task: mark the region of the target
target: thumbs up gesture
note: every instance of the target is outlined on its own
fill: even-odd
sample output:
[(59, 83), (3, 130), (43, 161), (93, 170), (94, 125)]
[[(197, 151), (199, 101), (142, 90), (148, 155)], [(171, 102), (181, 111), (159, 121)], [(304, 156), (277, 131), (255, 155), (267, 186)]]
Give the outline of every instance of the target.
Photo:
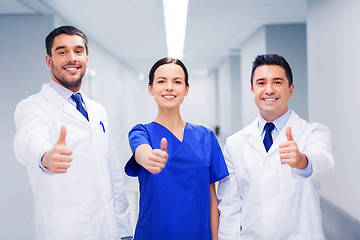
[(307, 166), (308, 162), (306, 155), (300, 152), (299, 153), (298, 147), (292, 136), (291, 129), (289, 125), (286, 129), (286, 133), (287, 141), (279, 144), (279, 153), (283, 164), (287, 164), (291, 167), (294, 168), (303, 169)]
[(135, 152), (135, 159), (137, 162), (151, 173), (154, 174), (160, 173), (165, 166), (168, 158), (169, 157), (167, 151), (167, 142), (166, 138), (162, 138), (161, 141), (160, 145), (160, 149), (152, 149), (150, 145), (146, 144), (143, 144), (138, 147)]
[(167, 139), (162, 137), (160, 147), (161, 145), (161, 149), (153, 149), (150, 154), (148, 158), (147, 166), (145, 168), (150, 172), (154, 174), (160, 173), (165, 166), (168, 158), (169, 157), (167, 153)]
[(57, 142), (54, 146), (52, 150), (46, 152), (42, 158), (42, 162), (43, 166), (50, 170), (53, 173), (66, 173), (68, 168), (70, 167), (70, 163), (72, 160), (72, 149), (66, 146), (65, 140), (66, 136), (66, 128), (65, 126), (61, 126), (60, 136), (59, 137)]

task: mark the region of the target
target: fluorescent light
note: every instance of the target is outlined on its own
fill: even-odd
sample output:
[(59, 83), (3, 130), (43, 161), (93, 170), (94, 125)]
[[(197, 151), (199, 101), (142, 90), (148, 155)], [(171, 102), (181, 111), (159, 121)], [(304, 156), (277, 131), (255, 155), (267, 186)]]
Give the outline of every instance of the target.
[(186, 27), (187, 12), (188, 4), (188, 0), (163, 0), (163, 7), (165, 23), (167, 48), (169, 58), (170, 57), (181, 59), (183, 56), (183, 51), (185, 39)]

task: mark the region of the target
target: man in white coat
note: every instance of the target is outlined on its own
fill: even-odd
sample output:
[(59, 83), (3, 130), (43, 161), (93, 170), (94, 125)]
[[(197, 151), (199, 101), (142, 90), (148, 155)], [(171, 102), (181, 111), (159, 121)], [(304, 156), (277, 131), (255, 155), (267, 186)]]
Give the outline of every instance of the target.
[(219, 235), (219, 240), (233, 240), (237, 239), (258, 240), (325, 240), (324, 236), (319, 201), (319, 177), (334, 167), (334, 160), (332, 154), (331, 135), (328, 128), (318, 123), (309, 123), (302, 119), (293, 111), (288, 109), (288, 102), (294, 91), (294, 87), (291, 69), (285, 58), (275, 54), (258, 55), (253, 63), (251, 78), (251, 90), (260, 114), (252, 123), (233, 135), (228, 137), (224, 149), (224, 154), (230, 175), (219, 183), (218, 190), (219, 210), (220, 214)]
[(102, 106), (86, 97), (81, 91), (81, 85), (88, 63), (88, 44), (86, 36), (77, 28), (70, 26), (62, 26), (53, 30), (46, 38), (46, 63), (51, 71), (51, 82), (42, 86), (42, 91), (25, 99), (18, 104), (15, 111), (16, 135), (14, 141), (15, 152), (18, 160), (27, 167), (34, 196), (35, 218), (35, 237), (39, 240), (99, 240), (132, 239), (132, 231), (128, 204), (124, 191), (121, 167), (116, 155), (110, 132), (107, 114)]

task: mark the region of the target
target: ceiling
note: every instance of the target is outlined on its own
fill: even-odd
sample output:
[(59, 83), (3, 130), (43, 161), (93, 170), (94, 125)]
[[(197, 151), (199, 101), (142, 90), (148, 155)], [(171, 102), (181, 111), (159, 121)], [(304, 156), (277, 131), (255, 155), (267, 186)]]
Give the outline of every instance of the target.
[[(160, 58), (166, 56), (165, 27), (162, 6), (162, 0), (41, 0), (0, 0), (0, 14), (55, 14), (61, 23), (74, 25), (83, 31), (91, 40), (103, 46), (106, 50), (114, 55), (122, 62), (138, 72), (146, 75), (152, 64)], [(306, 21), (306, 0), (189, 0), (187, 26), (183, 60), (190, 71), (200, 71), (212, 69), (226, 56), (234, 52), (240, 52), (242, 43), (248, 39), (257, 29), (266, 24), (302, 23)]]

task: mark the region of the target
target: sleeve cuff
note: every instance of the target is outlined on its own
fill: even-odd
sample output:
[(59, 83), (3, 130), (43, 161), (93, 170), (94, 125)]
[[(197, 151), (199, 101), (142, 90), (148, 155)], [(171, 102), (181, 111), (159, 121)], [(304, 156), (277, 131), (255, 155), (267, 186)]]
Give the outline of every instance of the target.
[(307, 158), (308, 162), (308, 166), (307, 164), (306, 168), (302, 169), (294, 169), (295, 174), (303, 177), (306, 178), (310, 177), (313, 173), (313, 167), (311, 159), (305, 154)]
[(38, 165), (40, 169), (41, 169), (43, 173), (50, 175), (54, 174), (50, 171), (50, 170), (43, 166), (42, 161), (43, 156), (47, 153), (46, 152), (44, 153), (43, 153), (39, 159)]

